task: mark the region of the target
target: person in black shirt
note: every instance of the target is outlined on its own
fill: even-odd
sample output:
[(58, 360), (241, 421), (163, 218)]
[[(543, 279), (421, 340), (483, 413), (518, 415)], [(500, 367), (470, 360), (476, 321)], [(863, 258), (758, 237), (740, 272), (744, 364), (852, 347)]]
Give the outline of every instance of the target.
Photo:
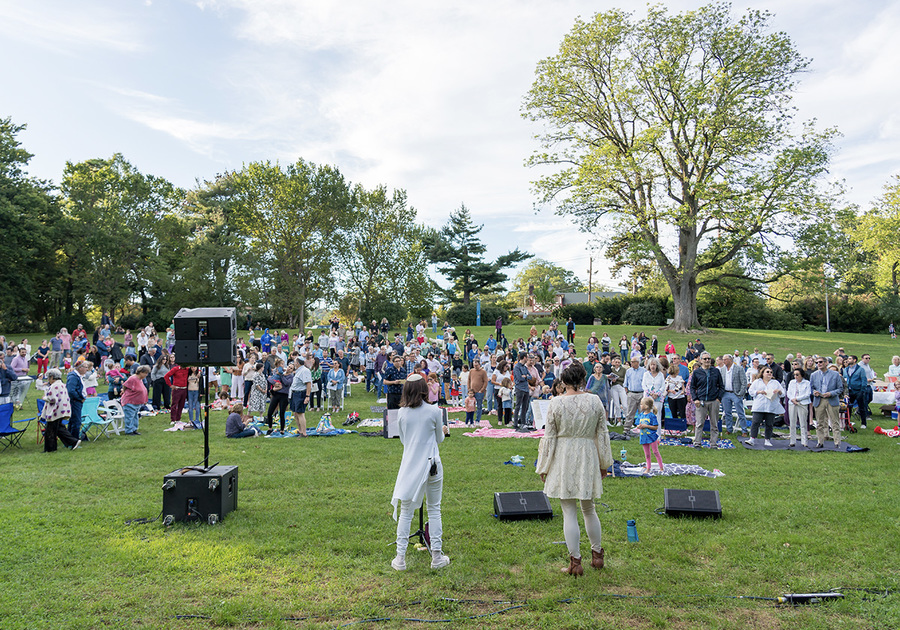
[(403, 358), (399, 355), (395, 355), (392, 359), (392, 364), (384, 368), (384, 378), (383, 382), (386, 390), (387, 405), (387, 409), (399, 409), (401, 396), (404, 382), (407, 377), (407, 372), (403, 365)]

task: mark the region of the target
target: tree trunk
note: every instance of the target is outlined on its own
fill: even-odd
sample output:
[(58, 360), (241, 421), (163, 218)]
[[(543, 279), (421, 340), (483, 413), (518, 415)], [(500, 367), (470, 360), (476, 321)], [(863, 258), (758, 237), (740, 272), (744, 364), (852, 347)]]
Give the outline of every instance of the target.
[(300, 287), (300, 298), (299, 302), (300, 306), (299, 315), (299, 329), (301, 336), (305, 336), (305, 308), (306, 292), (306, 288), (305, 284)]
[(700, 325), (697, 313), (697, 304), (696, 299), (697, 293), (696, 278), (686, 279), (682, 277), (680, 282), (675, 283), (671, 288), (674, 302), (674, 316), (672, 324), (668, 325), (665, 329), (681, 333), (696, 332), (708, 332)]

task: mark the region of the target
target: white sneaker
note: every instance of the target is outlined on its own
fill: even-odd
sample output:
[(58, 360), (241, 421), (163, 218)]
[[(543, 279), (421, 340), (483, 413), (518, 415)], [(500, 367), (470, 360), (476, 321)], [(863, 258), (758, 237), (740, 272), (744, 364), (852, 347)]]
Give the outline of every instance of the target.
[(755, 439), (753, 438), (748, 438), (745, 442), (751, 446), (755, 446)]
[(431, 567), (433, 569), (439, 569), (448, 566), (450, 563), (450, 558), (441, 552), (434, 552)]
[(768, 447), (772, 447), (773, 445), (770, 440), (765, 440), (764, 443), (765, 446)]
[(392, 568), (398, 571), (402, 571), (406, 570), (405, 556), (397, 555), (391, 562)]

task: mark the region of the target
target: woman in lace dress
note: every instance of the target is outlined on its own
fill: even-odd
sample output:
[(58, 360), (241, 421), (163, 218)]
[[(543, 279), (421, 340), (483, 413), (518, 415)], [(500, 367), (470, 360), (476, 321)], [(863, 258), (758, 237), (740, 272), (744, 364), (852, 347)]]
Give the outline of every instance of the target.
[(547, 497), (560, 498), (565, 539), (569, 555), (569, 565), (561, 571), (575, 576), (583, 574), (580, 550), (580, 533), (577, 510), (579, 500), (592, 552), (591, 566), (600, 570), (604, 564), (604, 551), (601, 545), (601, 527), (593, 501), (602, 495), (602, 479), (613, 462), (605, 413), (602, 402), (598, 397), (582, 390), (585, 379), (585, 370), (580, 362), (575, 361), (561, 373), (560, 379), (565, 388), (565, 393), (552, 399), (547, 412), (545, 434), (541, 439), (536, 470), (544, 483), (544, 491)]

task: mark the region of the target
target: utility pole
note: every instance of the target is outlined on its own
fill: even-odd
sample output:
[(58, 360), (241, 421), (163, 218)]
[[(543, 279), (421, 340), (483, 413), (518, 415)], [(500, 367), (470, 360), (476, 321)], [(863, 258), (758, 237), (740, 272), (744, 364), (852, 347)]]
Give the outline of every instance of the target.
[(589, 258), (588, 283), (588, 292), (589, 296), (588, 303), (592, 303), (592, 257)]

